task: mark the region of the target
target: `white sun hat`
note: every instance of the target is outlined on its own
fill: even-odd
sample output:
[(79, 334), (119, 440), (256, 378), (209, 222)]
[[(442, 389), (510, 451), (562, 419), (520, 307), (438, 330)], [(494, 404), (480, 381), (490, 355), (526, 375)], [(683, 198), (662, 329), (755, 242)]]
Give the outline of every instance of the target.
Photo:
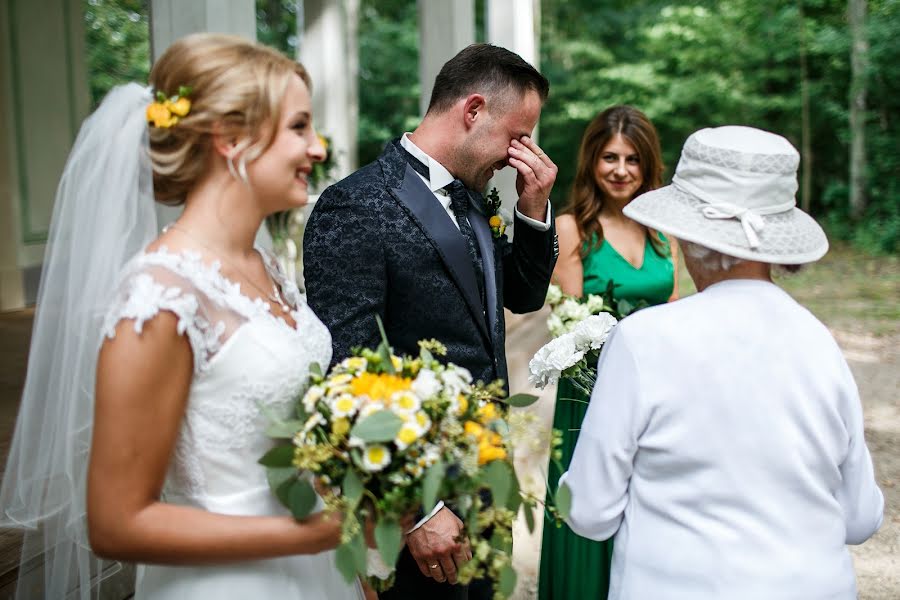
[(623, 208), (625, 215), (646, 226), (734, 257), (775, 264), (800, 264), (816, 261), (828, 251), (828, 241), (821, 227), (807, 214), (796, 208), (797, 174), (800, 157), (795, 148), (783, 136), (741, 125), (702, 129), (692, 134), (685, 143), (671, 185), (640, 195)]

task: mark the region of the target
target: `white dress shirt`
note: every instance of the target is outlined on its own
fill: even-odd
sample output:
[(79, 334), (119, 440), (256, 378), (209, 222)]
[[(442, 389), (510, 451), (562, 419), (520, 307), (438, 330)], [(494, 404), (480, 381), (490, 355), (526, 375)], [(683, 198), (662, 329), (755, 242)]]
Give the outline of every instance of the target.
[[(429, 178), (426, 178), (417, 172), (420, 178), (424, 181), (448, 214), (455, 225), (459, 227), (451, 207), (449, 194), (443, 188), (456, 179), (443, 165), (416, 146), (409, 138), (408, 132), (401, 137), (400, 143), (402, 147), (419, 160), (429, 169)], [(544, 222), (533, 219), (515, 209), (516, 216), (532, 227), (540, 231), (549, 231), (551, 224), (551, 213), (548, 200), (548, 205)]]
[(863, 415), (855, 382), (837, 345), (824, 325), (773, 283), (751, 280), (727, 280), (683, 300), (641, 311), (619, 324), (601, 354), (596, 383), (569, 470), (561, 478), (573, 491), (569, 525), (579, 534), (599, 541), (615, 535), (609, 599), (645, 600), (816, 600), (857, 598), (852, 560), (845, 544), (859, 544), (874, 534), (882, 522), (884, 505), (863, 435)]

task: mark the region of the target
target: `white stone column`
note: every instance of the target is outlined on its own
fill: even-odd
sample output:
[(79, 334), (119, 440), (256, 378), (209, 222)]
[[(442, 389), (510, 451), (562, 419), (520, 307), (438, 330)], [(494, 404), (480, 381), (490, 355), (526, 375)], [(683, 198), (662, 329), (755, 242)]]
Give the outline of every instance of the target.
[(90, 105), (85, 62), (82, 0), (8, 0), (0, 3), (0, 310), (15, 310), (35, 301), (40, 273), (58, 182), (70, 148)]
[[(211, 32), (235, 34), (256, 41), (256, 17), (254, 0), (150, 0), (150, 33), (152, 60), (154, 61), (176, 40), (194, 32)], [(169, 207), (157, 203), (156, 209), (160, 229), (175, 220), (181, 213), (182, 207)], [(264, 247), (271, 249), (273, 243), (264, 225), (258, 232), (256, 242)]]
[[(489, 43), (509, 49), (537, 68), (539, 68), (539, 28), (540, 0), (486, 0), (485, 12), (486, 38)], [(498, 172), (489, 184), (489, 188), (496, 187), (500, 194), (503, 210), (512, 214), (517, 198), (515, 185), (516, 171), (510, 167)], [(537, 141), (537, 129), (533, 135)]]
[(357, 168), (358, 108), (358, 26), (359, 0), (303, 0), (303, 26), (297, 56), (309, 73), (313, 83), (313, 111), (314, 123), (319, 133), (330, 138), (336, 162), (336, 168), (332, 175), (335, 180), (345, 177)]
[(419, 59), (419, 70), (421, 90), (420, 101), (420, 111), (424, 116), (430, 100), (435, 78), (443, 65), (458, 52), (475, 41), (474, 32), (475, 17), (473, 0), (418, 0), (418, 13), (420, 42)]
[(151, 0), (150, 9), (151, 49), (153, 60), (160, 56), (173, 41), (194, 32), (212, 32), (236, 34), (256, 41), (256, 24), (255, 1), (248, 0)]

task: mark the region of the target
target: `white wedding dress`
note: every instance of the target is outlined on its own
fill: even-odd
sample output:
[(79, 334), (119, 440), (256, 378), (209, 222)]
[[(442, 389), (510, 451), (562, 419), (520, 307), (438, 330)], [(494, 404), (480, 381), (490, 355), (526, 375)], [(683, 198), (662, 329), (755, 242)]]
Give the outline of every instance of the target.
[[(265, 413), (286, 417), (292, 412), (292, 404), (304, 388), (311, 363), (328, 366), (331, 356), (331, 335), (305, 303), (294, 283), (288, 282), (271, 258), (264, 255), (267, 269), (280, 286), (296, 323), (296, 329), (271, 313), (268, 303), (242, 295), (239, 285), (223, 277), (217, 263), (206, 264), (200, 254), (187, 251), (175, 253), (164, 249), (140, 254), (127, 264), (104, 324), (105, 335), (114, 336), (117, 323), (129, 319), (139, 333), (145, 323), (164, 310), (177, 315), (179, 332), (187, 336), (193, 350), (194, 373), (184, 418), (164, 486), (163, 501), (230, 515), (289, 515), (268, 488), (265, 469), (256, 462), (273, 444), (264, 432), (270, 422)], [(210, 566), (179, 566), (139, 565), (135, 599), (142, 600), (206, 599), (353, 600), (363, 598), (359, 584), (348, 585), (337, 570), (333, 552)]]

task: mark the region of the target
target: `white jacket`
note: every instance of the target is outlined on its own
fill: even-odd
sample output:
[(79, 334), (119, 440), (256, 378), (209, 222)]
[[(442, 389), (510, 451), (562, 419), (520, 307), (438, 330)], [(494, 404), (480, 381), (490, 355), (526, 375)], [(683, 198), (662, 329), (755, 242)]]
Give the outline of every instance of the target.
[(826, 327), (776, 285), (756, 280), (727, 280), (677, 302), (643, 310), (619, 324), (601, 354), (597, 381), (568, 473), (562, 477), (573, 493), (570, 527), (582, 536), (600, 540), (615, 536), (609, 599), (700, 600), (855, 599), (855, 576), (846, 543), (859, 544), (874, 534), (882, 522), (884, 505), (863, 435), (863, 416), (856, 385), (841, 352)]

